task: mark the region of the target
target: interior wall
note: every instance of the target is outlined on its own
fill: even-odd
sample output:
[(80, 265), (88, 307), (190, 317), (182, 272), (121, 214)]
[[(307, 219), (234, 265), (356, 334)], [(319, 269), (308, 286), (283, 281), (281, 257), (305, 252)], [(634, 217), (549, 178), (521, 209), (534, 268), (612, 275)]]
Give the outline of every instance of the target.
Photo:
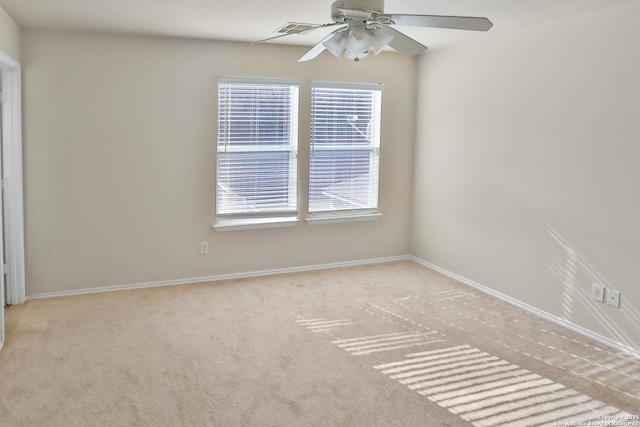
[(0, 52), (1, 52), (7, 55), (17, 62), (20, 62), (20, 34), (21, 30), (19, 25), (8, 15), (4, 9), (0, 5)]
[[(640, 5), (636, 4), (585, 15), (501, 37), (488, 34), (480, 41), (430, 52), (418, 62), (418, 94), (412, 252), (421, 259), (632, 348), (640, 349), (640, 271), (637, 264), (640, 257), (640, 119), (640, 52), (635, 41), (640, 40)], [(593, 281), (621, 292), (622, 307), (617, 309), (589, 298)]]
[[(408, 254), (410, 217), (411, 161), (415, 129), (412, 111), (414, 107), (415, 60), (388, 53), (356, 63), (337, 59), (326, 53), (313, 62), (297, 64), (307, 48), (266, 45), (247, 47), (237, 43), (185, 39), (37, 30), (23, 31), (25, 192), (27, 295), (101, 287), (187, 279), (398, 256)], [(384, 83), (380, 186), (380, 208), (383, 216), (377, 221), (316, 225), (303, 223), (291, 228), (214, 232), (217, 81), (219, 76), (298, 79), (301, 83), (300, 134), (300, 156), (308, 159), (310, 84), (312, 80)], [(210, 255), (200, 255), (200, 241), (210, 243)], [(304, 176), (308, 166), (302, 161), (300, 175)]]

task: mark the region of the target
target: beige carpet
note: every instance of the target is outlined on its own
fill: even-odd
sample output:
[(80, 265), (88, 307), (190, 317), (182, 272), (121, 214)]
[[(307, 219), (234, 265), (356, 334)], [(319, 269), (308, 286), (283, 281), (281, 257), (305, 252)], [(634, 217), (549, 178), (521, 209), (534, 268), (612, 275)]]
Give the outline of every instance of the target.
[(7, 342), (0, 356), (0, 426), (509, 426), (607, 425), (640, 425), (640, 361), (508, 305), (415, 264), (407, 262), (209, 283), (38, 300), (7, 308)]

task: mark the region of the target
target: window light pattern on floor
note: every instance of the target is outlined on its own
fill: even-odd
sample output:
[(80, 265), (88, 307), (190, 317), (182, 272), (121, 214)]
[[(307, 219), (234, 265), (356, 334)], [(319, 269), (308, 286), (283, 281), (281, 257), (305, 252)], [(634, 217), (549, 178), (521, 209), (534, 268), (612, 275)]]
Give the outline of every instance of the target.
[(600, 416), (630, 417), (631, 414), (600, 402), (558, 383), (467, 345), (410, 354), (398, 361), (374, 366), (378, 370), (442, 407), (479, 427), (538, 425), (551, 422), (572, 421), (597, 421)]
[[(351, 355), (370, 360), (374, 369), (476, 427), (567, 425), (588, 425), (606, 420), (640, 426), (637, 415), (589, 396), (584, 387), (580, 391), (551, 378), (529, 366), (525, 368), (508, 360), (510, 354), (519, 360), (532, 361), (535, 368), (545, 365), (569, 374), (584, 384), (591, 384), (630, 401), (640, 403), (640, 359), (588, 341), (562, 335), (550, 328), (531, 328), (532, 314), (474, 291), (455, 286), (431, 290), (428, 294), (372, 302), (359, 300), (355, 305), (359, 314), (340, 319), (315, 318), (307, 319), (295, 313), (297, 323), (328, 338), (330, 342)], [(478, 340), (478, 336), (492, 330), (491, 340)], [(501, 333), (506, 324), (509, 331), (508, 337)]]

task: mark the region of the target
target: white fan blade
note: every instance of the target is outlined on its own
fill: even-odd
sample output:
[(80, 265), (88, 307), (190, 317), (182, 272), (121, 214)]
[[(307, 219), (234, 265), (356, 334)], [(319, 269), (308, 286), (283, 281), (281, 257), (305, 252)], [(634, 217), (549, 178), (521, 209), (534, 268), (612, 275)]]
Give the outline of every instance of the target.
[(448, 16), (426, 15), (385, 15), (390, 17), (396, 25), (442, 28), (481, 31), (488, 31), (493, 25), (489, 19), (481, 17)]
[(398, 31), (390, 27), (386, 26), (377, 31), (382, 31), (389, 35), (393, 36), (393, 39), (389, 42), (388, 46), (401, 53), (407, 56), (413, 56), (421, 54), (428, 49), (428, 48), (415, 40)]
[(323, 44), (324, 40), (323, 40), (317, 44), (303, 56), (296, 62), (305, 62), (314, 59), (319, 55), (325, 50), (325, 48)]
[(322, 24), (314, 26), (300, 33), (286, 33), (275, 36), (257, 41), (245, 44), (245, 46), (252, 46), (258, 44), (259, 44), (272, 40), (291, 35), (298, 34), (306, 34), (316, 29), (338, 25), (341, 25), (338, 23), (331, 22), (333, 23)]
[(326, 49), (323, 43), (331, 37), (337, 32), (342, 30), (347, 27), (342, 27), (332, 32), (324, 38), (296, 62), (305, 62), (314, 59), (319, 55)]
[(285, 33), (287, 34), (283, 34), (268, 38), (264, 39), (258, 41), (245, 44), (244, 46), (251, 46), (259, 44), (272, 40), (287, 36), (292, 35), (289, 33)]

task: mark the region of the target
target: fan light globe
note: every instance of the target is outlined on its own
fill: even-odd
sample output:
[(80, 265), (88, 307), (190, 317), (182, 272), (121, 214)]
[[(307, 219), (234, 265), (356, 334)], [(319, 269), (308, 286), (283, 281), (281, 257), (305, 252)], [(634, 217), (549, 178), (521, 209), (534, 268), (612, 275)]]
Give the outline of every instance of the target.
[(389, 34), (384, 33), (381, 31), (374, 31), (372, 34), (371, 50), (373, 50), (374, 54), (377, 55), (393, 40), (394, 36)]
[(338, 58), (342, 57), (343, 52), (345, 48), (347, 41), (347, 35), (344, 30), (336, 33), (330, 38), (323, 43), (324, 47), (331, 53)]
[(367, 51), (371, 46), (372, 38), (364, 26), (358, 26), (350, 28), (350, 34), (347, 40), (345, 48), (349, 51), (359, 53), (363, 53)]

